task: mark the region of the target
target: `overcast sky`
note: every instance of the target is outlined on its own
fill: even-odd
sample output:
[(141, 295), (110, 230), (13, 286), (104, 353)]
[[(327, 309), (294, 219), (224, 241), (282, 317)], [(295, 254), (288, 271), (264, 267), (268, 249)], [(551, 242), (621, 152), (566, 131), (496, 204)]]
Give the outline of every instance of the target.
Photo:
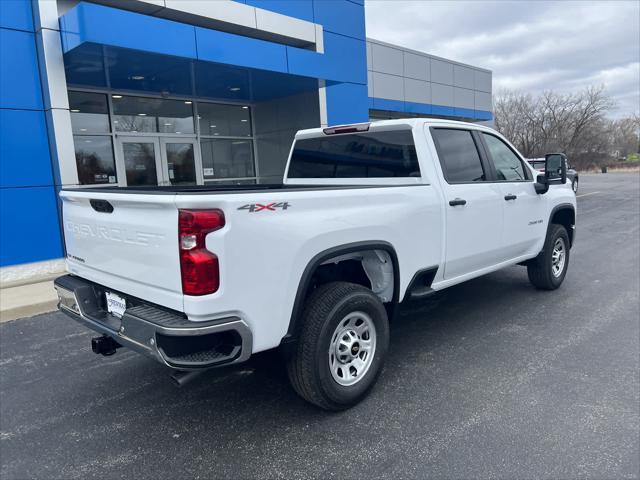
[(502, 87), (535, 93), (548, 89), (571, 91), (590, 85), (604, 84), (608, 92), (618, 104), (617, 117), (640, 111), (640, 0), (620, 1), (470, 1), (366, 0), (367, 33), (369, 37), (492, 70), (494, 93)]

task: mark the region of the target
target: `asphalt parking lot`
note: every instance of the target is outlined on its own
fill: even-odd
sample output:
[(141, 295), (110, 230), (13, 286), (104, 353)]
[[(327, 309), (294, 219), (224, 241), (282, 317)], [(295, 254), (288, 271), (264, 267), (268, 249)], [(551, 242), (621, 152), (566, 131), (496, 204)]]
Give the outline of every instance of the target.
[(452, 288), (424, 303), (408, 307), (392, 326), (390, 358), (375, 390), (361, 405), (340, 414), (329, 414), (310, 406), (294, 394), (275, 355), (260, 355), (244, 366), (208, 372), (180, 390), (173, 386), (161, 365), (124, 350), (106, 359), (90, 351), (91, 333), (57, 312), (0, 325), (0, 449), (2, 478), (256, 478), (382, 478), (640, 478), (640, 177), (637, 173), (581, 176), (577, 240), (564, 286), (554, 292), (538, 292), (529, 285), (524, 267), (514, 267)]

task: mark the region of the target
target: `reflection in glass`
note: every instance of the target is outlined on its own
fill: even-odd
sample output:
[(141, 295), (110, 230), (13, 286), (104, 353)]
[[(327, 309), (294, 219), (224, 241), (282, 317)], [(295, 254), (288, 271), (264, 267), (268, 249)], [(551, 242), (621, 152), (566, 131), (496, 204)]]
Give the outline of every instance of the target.
[(496, 171), (499, 180), (506, 180), (511, 181), (526, 180), (526, 175), (521, 161), (511, 149), (500, 139), (490, 134), (482, 133), (494, 164)]
[(157, 185), (156, 157), (155, 146), (153, 142), (128, 142), (122, 143), (127, 183), (128, 186), (148, 185)]
[(196, 177), (194, 153), (194, 147), (192, 143), (165, 143), (169, 181), (171, 185), (196, 185)]
[(216, 104), (199, 102), (198, 107), (199, 123), (201, 135), (222, 136), (231, 136), (246, 137), (251, 136), (251, 124), (250, 109), (248, 106)]
[(251, 177), (255, 176), (252, 143), (250, 140), (212, 139), (202, 139), (201, 144), (202, 159), (203, 171), (205, 180), (217, 178), (234, 178)]
[(111, 136), (80, 136), (76, 135), (74, 138), (75, 154), (78, 172), (79, 183), (83, 185), (114, 183), (117, 182)]
[(84, 92), (68, 91), (73, 133), (109, 133), (110, 131), (107, 98), (105, 94), (88, 93)]
[(194, 134), (193, 111), (193, 103), (189, 101), (123, 96), (117, 95), (121, 98), (112, 98), (114, 113), (114, 126), (116, 131), (123, 132), (152, 132), (186, 134)]

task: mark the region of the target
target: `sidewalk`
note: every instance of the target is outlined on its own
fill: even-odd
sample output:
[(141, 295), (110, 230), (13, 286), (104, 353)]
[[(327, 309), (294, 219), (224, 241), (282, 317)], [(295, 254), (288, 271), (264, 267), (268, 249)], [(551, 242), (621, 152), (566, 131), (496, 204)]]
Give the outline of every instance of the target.
[(52, 280), (47, 280), (42, 282), (5, 288), (0, 288), (0, 323), (48, 312), (55, 310), (57, 305), (57, 295)]

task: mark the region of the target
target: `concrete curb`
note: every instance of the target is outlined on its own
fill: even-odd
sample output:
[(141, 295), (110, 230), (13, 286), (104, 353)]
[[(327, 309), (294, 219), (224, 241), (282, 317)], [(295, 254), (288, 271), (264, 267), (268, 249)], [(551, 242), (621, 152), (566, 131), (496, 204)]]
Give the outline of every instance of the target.
[(0, 323), (6, 322), (43, 313), (54, 311), (57, 306), (57, 295), (53, 285), (53, 281), (42, 282), (0, 289)]

